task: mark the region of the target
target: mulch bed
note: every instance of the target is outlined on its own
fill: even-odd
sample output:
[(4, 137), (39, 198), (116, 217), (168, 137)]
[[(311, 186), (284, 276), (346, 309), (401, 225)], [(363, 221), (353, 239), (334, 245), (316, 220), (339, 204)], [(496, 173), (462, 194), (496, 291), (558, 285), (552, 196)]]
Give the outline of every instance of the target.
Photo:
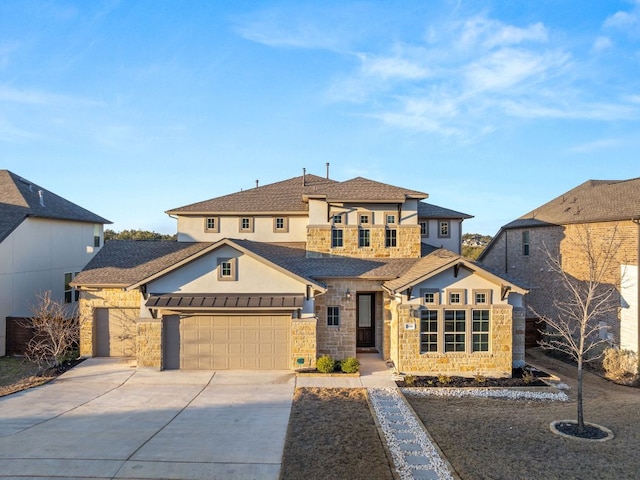
[(359, 388), (299, 388), (295, 391), (284, 450), (281, 474), (281, 480), (346, 479), (371, 479), (390, 480), (394, 478), (389, 460), (368, 406), (366, 390)]
[(454, 388), (477, 387), (502, 387), (506, 388), (519, 387), (529, 387), (548, 386), (541, 378), (549, 377), (548, 373), (536, 369), (524, 368), (513, 369), (511, 378), (492, 378), (478, 377), (472, 378), (456, 376), (406, 376), (405, 380), (395, 382), (400, 387), (447, 387)]

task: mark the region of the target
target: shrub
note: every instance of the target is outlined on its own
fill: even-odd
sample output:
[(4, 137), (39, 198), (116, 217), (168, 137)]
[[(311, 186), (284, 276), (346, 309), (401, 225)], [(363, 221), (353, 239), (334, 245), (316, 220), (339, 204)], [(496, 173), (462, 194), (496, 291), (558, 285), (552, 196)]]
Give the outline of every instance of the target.
[(349, 357), (343, 360), (342, 360), (340, 368), (341, 368), (342, 372), (347, 373), (358, 373), (360, 364), (358, 359), (354, 357)]
[(525, 385), (528, 385), (534, 382), (536, 379), (533, 373), (528, 369), (523, 369), (522, 374), (522, 380)]
[(475, 382), (479, 384), (483, 384), (486, 383), (487, 379), (486, 377), (479, 373), (477, 373), (474, 377)]
[(416, 377), (413, 375), (406, 375), (404, 378), (404, 380), (405, 386), (410, 387), (414, 385), (416, 381)]
[(602, 364), (606, 377), (613, 380), (620, 380), (627, 376), (632, 375), (637, 373), (638, 358), (636, 354), (629, 350), (620, 349), (611, 347), (605, 350)]
[(443, 385), (447, 385), (447, 384), (451, 383), (452, 379), (449, 375), (443, 374), (437, 374), (438, 382)]
[(335, 361), (328, 355), (323, 355), (317, 360), (316, 365), (317, 370), (322, 373), (330, 373), (334, 371), (335, 365)]

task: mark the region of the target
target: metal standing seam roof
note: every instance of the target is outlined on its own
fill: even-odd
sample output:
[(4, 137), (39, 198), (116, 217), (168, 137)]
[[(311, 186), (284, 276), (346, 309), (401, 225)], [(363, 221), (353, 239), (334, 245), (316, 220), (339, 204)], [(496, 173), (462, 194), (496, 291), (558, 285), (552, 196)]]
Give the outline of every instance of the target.
[(156, 309), (162, 308), (167, 309), (177, 308), (182, 310), (189, 309), (193, 310), (204, 309), (250, 309), (254, 308), (259, 309), (295, 309), (302, 308), (304, 303), (304, 296), (299, 294), (255, 294), (233, 295), (206, 294), (192, 295), (168, 294), (164, 295), (151, 295), (146, 303), (146, 307)]
[(7, 170), (0, 170), (0, 243), (28, 217), (44, 218), (101, 224), (110, 224), (111, 222), (53, 193), (46, 189)]

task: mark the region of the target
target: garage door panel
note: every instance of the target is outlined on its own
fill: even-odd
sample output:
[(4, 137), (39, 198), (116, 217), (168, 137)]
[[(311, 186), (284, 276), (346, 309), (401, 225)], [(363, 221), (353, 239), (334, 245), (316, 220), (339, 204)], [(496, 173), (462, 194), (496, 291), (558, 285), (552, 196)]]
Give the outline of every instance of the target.
[(289, 369), (290, 317), (283, 315), (277, 316), (185, 316), (180, 319), (180, 367), (186, 369)]

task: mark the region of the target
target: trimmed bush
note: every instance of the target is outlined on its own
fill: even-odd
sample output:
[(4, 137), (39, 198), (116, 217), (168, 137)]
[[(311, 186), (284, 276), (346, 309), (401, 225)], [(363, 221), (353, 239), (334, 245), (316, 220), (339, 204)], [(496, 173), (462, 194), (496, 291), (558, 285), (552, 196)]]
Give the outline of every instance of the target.
[(605, 350), (602, 364), (606, 377), (615, 381), (620, 380), (627, 376), (634, 375), (637, 373), (638, 359), (636, 354), (629, 350), (620, 349), (611, 347)]
[(342, 372), (347, 373), (358, 373), (360, 364), (358, 359), (354, 357), (349, 357), (343, 360), (342, 360), (340, 368), (341, 368)]
[(316, 367), (319, 372), (324, 373), (330, 373), (334, 371), (335, 365), (335, 361), (328, 355), (324, 355), (317, 359), (316, 363)]

